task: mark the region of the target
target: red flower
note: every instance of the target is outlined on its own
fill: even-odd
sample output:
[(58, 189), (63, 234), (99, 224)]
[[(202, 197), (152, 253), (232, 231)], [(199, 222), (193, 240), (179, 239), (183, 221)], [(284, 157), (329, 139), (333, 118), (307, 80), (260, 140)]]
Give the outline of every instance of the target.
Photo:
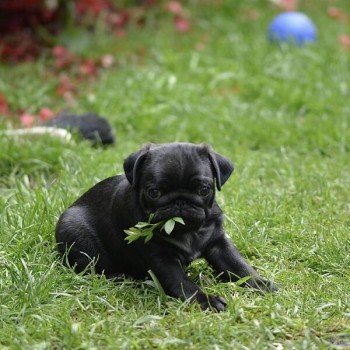
[(174, 19), (174, 24), (177, 31), (183, 33), (188, 32), (191, 28), (191, 22), (186, 18), (179, 15), (176, 15)]
[(39, 120), (42, 122), (44, 122), (52, 118), (54, 115), (53, 111), (50, 108), (44, 107), (40, 109), (39, 116)]
[(113, 55), (109, 54), (105, 54), (105, 55), (101, 57), (101, 60), (100, 65), (104, 68), (109, 68), (114, 65), (115, 61), (115, 59)]
[(32, 127), (35, 122), (36, 119), (35, 116), (32, 115), (27, 113), (23, 113), (20, 117), (21, 124), (25, 127)]
[(295, 11), (297, 7), (297, 0), (284, 0), (283, 2), (283, 6), (286, 11)]
[(165, 9), (172, 13), (176, 15), (182, 15), (183, 13), (183, 8), (181, 3), (177, 1), (169, 1), (169, 2), (165, 4)]
[(87, 59), (83, 61), (82, 61), (79, 67), (79, 72), (81, 75), (82, 76), (93, 76), (97, 74), (97, 66), (95, 61), (91, 59)]
[(63, 95), (69, 92), (70, 93), (75, 91), (75, 87), (70, 78), (66, 75), (63, 75), (59, 77), (60, 83), (58, 86), (56, 90), (56, 94), (61, 95)]
[(112, 12), (107, 16), (106, 21), (109, 26), (119, 29), (124, 28), (129, 21), (129, 13), (126, 11), (122, 11), (124, 12), (115, 13), (117, 12)]
[(60, 69), (64, 67), (70, 66), (76, 59), (76, 58), (69, 50), (62, 46), (57, 45), (59, 46), (55, 46), (52, 50), (52, 53), (55, 58), (55, 66)]
[(269, 0), (272, 2), (280, 8), (285, 11), (295, 11), (297, 7), (298, 0)]
[(350, 49), (350, 36), (345, 34), (342, 34), (338, 36), (338, 40), (342, 47), (346, 49)]
[(335, 7), (329, 7), (327, 11), (328, 15), (332, 18), (336, 20), (346, 22), (348, 21), (348, 17), (346, 13), (340, 9)]

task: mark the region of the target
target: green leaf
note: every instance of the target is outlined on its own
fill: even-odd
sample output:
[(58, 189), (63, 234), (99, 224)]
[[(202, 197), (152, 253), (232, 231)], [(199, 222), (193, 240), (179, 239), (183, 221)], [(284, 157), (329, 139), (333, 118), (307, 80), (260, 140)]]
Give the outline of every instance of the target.
[(131, 230), (124, 230), (124, 232), (128, 235), (132, 235), (135, 233)]
[(140, 235), (142, 232), (137, 229), (133, 227), (128, 230), (123, 231), (127, 234), (131, 236)]
[(180, 217), (175, 217), (171, 220), (175, 220), (174, 221), (183, 225), (185, 225), (185, 224), (184, 220)]
[(124, 239), (127, 240), (129, 244), (130, 243), (138, 239), (144, 235), (144, 233), (143, 232), (139, 230), (134, 227), (133, 227), (128, 230), (124, 230), (124, 231), (128, 236)]
[(152, 213), (151, 213), (148, 220), (148, 223), (151, 224), (151, 222), (153, 219), (155, 215)]
[(165, 231), (168, 235), (172, 232), (175, 226), (175, 221), (173, 219), (169, 219), (171, 220), (166, 221), (163, 227)]
[(132, 236), (127, 236), (125, 239), (128, 243), (129, 244), (136, 240), (138, 238), (136, 238)]
[(153, 236), (153, 232), (149, 232), (151, 233), (149, 234), (145, 237), (145, 241), (143, 242), (147, 243)]
[(149, 227), (152, 225), (147, 222), (140, 222), (136, 224), (135, 227), (138, 228), (142, 229), (143, 228)]
[(147, 222), (139, 222), (135, 224), (135, 226), (123, 231), (128, 235), (124, 238), (129, 244), (142, 237), (146, 238), (145, 239), (145, 243), (152, 239), (154, 234), (154, 230), (157, 229), (164, 230), (169, 236), (174, 229), (176, 223), (185, 224), (181, 217), (177, 217), (170, 219), (165, 222), (163, 221), (156, 223), (151, 223), (151, 222), (155, 214), (151, 214)]

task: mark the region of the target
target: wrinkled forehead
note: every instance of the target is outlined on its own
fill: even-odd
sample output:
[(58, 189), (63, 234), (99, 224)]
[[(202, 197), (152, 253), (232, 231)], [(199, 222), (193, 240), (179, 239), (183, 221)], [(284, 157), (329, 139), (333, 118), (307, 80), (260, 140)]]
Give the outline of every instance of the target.
[(160, 148), (151, 150), (148, 155), (144, 165), (144, 173), (143, 175), (146, 180), (153, 180), (155, 179), (169, 182), (176, 186), (195, 178), (211, 180), (214, 177), (208, 155), (193, 147), (171, 147), (169, 148)]

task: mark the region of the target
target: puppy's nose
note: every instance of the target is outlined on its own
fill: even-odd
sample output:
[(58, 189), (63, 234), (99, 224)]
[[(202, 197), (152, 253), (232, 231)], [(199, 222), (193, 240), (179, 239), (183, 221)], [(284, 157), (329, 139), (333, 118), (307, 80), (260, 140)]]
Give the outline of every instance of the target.
[(175, 205), (181, 208), (186, 204), (186, 200), (182, 199), (178, 199), (175, 201)]

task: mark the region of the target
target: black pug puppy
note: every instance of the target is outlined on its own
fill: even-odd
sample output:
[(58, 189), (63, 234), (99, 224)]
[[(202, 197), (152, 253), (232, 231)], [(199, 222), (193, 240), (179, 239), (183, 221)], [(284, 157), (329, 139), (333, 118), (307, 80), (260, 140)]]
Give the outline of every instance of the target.
[[(225, 310), (227, 304), (223, 298), (206, 294), (185, 275), (184, 267), (194, 260), (201, 257), (205, 258), (224, 281), (234, 281), (243, 277), (250, 276), (245, 284), (261, 291), (276, 291), (274, 283), (265, 280), (245, 261), (231, 241), (226, 235), (223, 228), (223, 214), (215, 200), (215, 186), (219, 191), (234, 170), (232, 163), (227, 159), (216, 153), (208, 145), (196, 145), (188, 143), (171, 143), (169, 144), (149, 144), (129, 156), (124, 163), (125, 174), (108, 178), (98, 183), (84, 194), (69, 208), (61, 215), (56, 228), (56, 238), (60, 252), (67, 255), (68, 263), (78, 272), (84, 271), (93, 260), (97, 274), (105, 274), (108, 278), (129, 277), (140, 279), (147, 277), (149, 269), (153, 272), (168, 295), (178, 298), (196, 300), (203, 310), (210, 308), (219, 311)], [(182, 217), (186, 225), (177, 224), (170, 235), (158, 231), (149, 242), (139, 239), (129, 244), (125, 240), (126, 234), (123, 232), (141, 221), (146, 221), (154, 213), (154, 222), (160, 222), (175, 217)]]

